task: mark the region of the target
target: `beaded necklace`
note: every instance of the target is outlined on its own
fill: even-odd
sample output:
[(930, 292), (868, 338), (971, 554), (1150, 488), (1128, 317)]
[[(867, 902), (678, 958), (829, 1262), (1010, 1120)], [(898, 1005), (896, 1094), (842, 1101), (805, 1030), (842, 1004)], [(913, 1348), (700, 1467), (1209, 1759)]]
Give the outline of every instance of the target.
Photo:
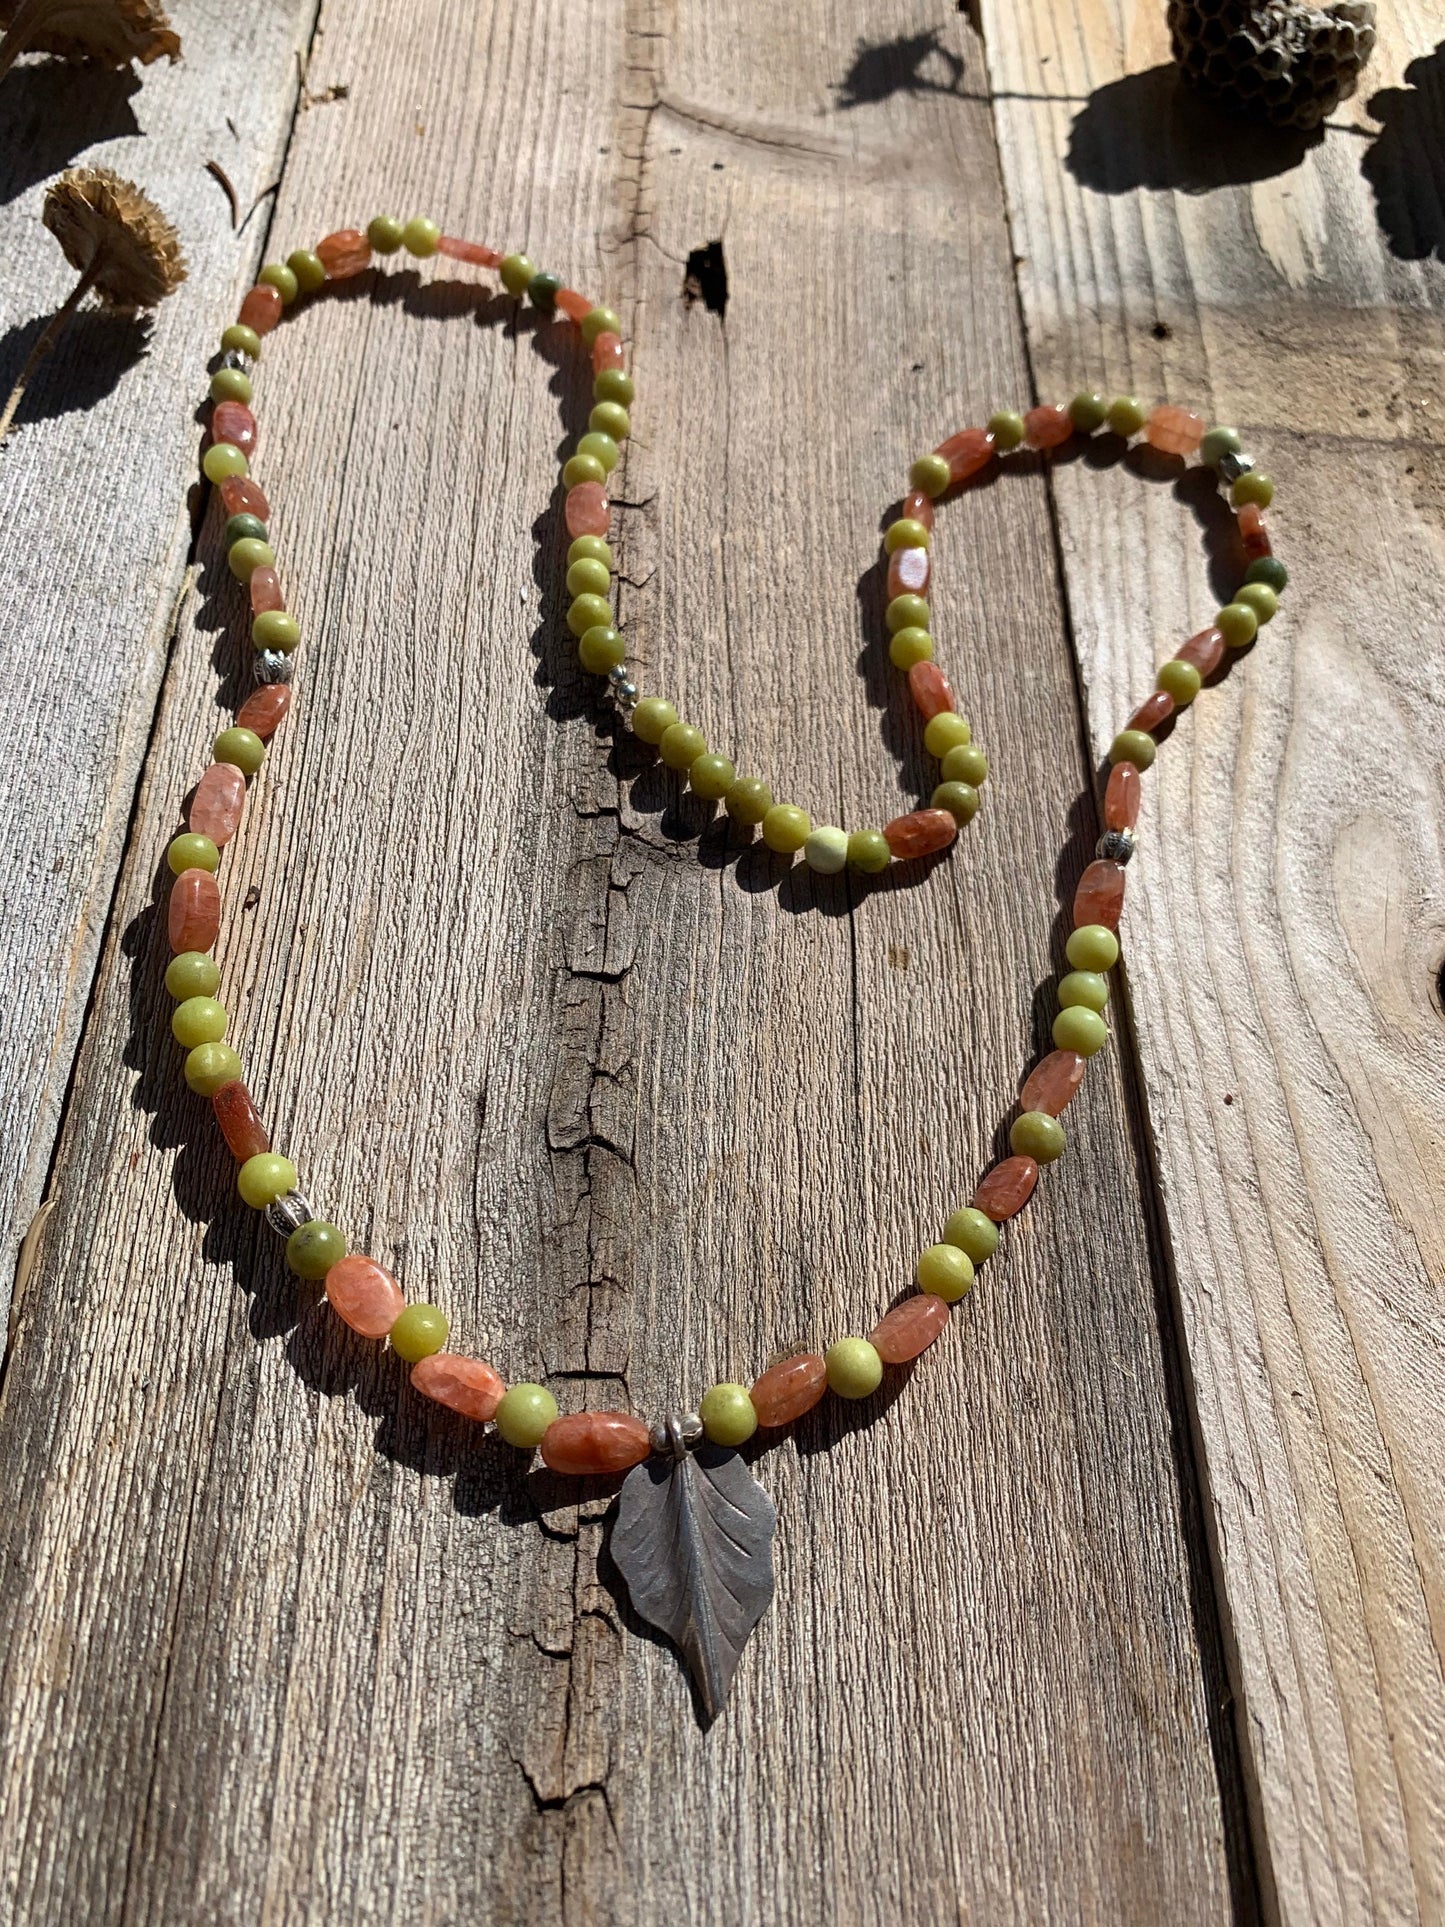
[[(1081, 392), (1069, 404), (995, 413), (984, 428), (965, 428), (913, 463), (907, 492), (885, 535), (888, 651), (924, 721), (923, 745), (942, 767), (929, 804), (872, 830), (820, 825), (720, 754), (660, 696), (640, 696), (612, 615), (609, 480), (629, 431), (633, 393), (617, 316), (515, 255), (442, 234), (432, 221), (378, 218), (265, 267), (222, 337), (203, 472), (222, 497), (229, 570), (248, 590), (258, 686), (219, 735), (190, 803), (187, 830), (170, 842), (169, 963), (165, 976), (188, 1086), (208, 1099), (237, 1166), (240, 1195), (283, 1239), (290, 1270), (323, 1286), (332, 1309), (360, 1338), (387, 1343), (421, 1395), (483, 1425), (557, 1473), (624, 1480), (611, 1547), (638, 1613), (667, 1633), (687, 1657), (708, 1719), (722, 1706), (744, 1644), (772, 1594), (773, 1504), (737, 1453), (760, 1428), (774, 1433), (809, 1413), (827, 1394), (859, 1401), (934, 1343), (1040, 1176), (1064, 1151), (1063, 1113), (1108, 1034), (1104, 1019), (1141, 793), (1162, 724), (1190, 703), (1230, 650), (1244, 648), (1274, 613), (1288, 574), (1274, 557), (1263, 516), (1274, 492), (1229, 427), (1210, 428), (1191, 410)], [(299, 625), (281, 593), (268, 533), (269, 503), (249, 471), (257, 440), (251, 374), (266, 336), (292, 304), (401, 250), (496, 270), (507, 292), (571, 323), (590, 352), (595, 406), (564, 471), (569, 626), (584, 670), (603, 678), (619, 717), (702, 800), (721, 803), (734, 825), (825, 876), (850, 868), (869, 876), (946, 849), (977, 810), (989, 765), (934, 658), (928, 606), (934, 502), (1018, 447), (1044, 452), (1102, 429), (1176, 457), (1198, 456), (1229, 490), (1247, 567), (1237, 595), (1159, 670), (1155, 687), (1113, 741), (1103, 804), (1104, 831), (1077, 885), (1050, 1051), (1029, 1071), (1009, 1133), (1010, 1148), (916, 1262), (916, 1286), (868, 1332), (772, 1363), (751, 1383), (714, 1384), (695, 1410), (648, 1423), (625, 1411), (562, 1414), (543, 1383), (507, 1383), (488, 1362), (448, 1350), (449, 1320), (434, 1304), (405, 1301), (399, 1282), (372, 1257), (348, 1252), (343, 1234), (301, 1194), (296, 1164), (273, 1148), (227, 1033), (213, 952), (220, 930), (219, 852), (237, 831), (248, 784), (291, 705)]]

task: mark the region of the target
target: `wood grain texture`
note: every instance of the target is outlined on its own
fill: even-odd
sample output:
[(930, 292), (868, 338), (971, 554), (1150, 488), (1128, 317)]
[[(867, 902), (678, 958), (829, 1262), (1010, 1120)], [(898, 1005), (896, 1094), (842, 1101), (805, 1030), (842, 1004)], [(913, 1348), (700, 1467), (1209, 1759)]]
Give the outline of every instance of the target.
[(188, 405), (197, 370), (255, 268), (263, 225), (236, 236), (222, 187), (203, 168), (209, 158), (226, 168), (244, 211), (276, 177), (296, 98), (297, 55), (310, 33), (315, 0), (271, 0), (245, 10), (200, 0), (182, 10), (183, 61), (120, 76), (39, 57), (15, 67), (0, 86), (0, 389), (7, 395), (35, 339), (76, 279), (40, 218), (45, 185), (69, 164), (103, 165), (139, 182), (177, 225), (191, 277), (157, 312), (153, 328), (82, 309), (31, 385), (0, 460), (0, 550), (7, 559), (0, 675), (0, 811), (8, 828), (0, 854), (6, 996), (0, 1002), (0, 1317), (8, 1304), (19, 1247), (42, 1196), (154, 714), (192, 532), (185, 491), (195, 472), (198, 431)]
[[(1271, 524), (1293, 577), (1282, 615), (1226, 682), (1179, 725), (1152, 775), (1125, 953), (1226, 1619), (1266, 1897), (1290, 1921), (1438, 1921), (1445, 1912), (1445, 1488), (1438, 1441), (1445, 1372), (1441, 1216), (1445, 1105), (1442, 717), (1439, 703), (1445, 230), (1440, 227), (1440, 10), (1413, 4), (1381, 9), (1381, 46), (1362, 92), (1308, 148), (1220, 125), (1171, 91), (1159, 11), (1131, 6), (1034, 4), (983, 9), (1026, 324), (1040, 392), (1066, 394), (1085, 379), (1201, 403), (1214, 419), (1235, 421), (1280, 488)], [(1054, 486), (1090, 737), (1099, 754), (1175, 639), (1200, 627), (1227, 581), (1210, 584), (1182, 501), (1208, 529), (1219, 510), (1181, 483), (1176, 502), (1127, 471), (1061, 467)]]

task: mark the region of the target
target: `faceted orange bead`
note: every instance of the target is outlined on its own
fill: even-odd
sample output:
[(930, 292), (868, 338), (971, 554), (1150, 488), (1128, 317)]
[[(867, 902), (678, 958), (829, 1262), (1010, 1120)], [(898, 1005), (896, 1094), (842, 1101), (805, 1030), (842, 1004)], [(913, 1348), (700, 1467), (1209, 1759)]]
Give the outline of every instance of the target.
[(1255, 503), (1247, 503), (1238, 512), (1237, 520), (1244, 551), (1250, 561), (1272, 555), (1272, 546), (1264, 521), (1262, 509)]
[(904, 498), (901, 511), (901, 517), (918, 521), (926, 528), (931, 530), (934, 524), (934, 512), (932, 499), (921, 489), (913, 489)]
[(555, 306), (579, 327), (595, 304), (576, 290), (564, 287), (558, 290), (555, 300)]
[(827, 1387), (826, 1365), (823, 1356), (802, 1352), (770, 1367), (761, 1374), (752, 1387), (751, 1398), (760, 1427), (778, 1427), (792, 1422), (812, 1409), (821, 1399)]
[(1203, 417), (1181, 406), (1165, 404), (1155, 408), (1145, 424), (1144, 437), (1151, 446), (1163, 453), (1185, 456), (1198, 450), (1206, 426)]
[(953, 710), (955, 706), (954, 693), (944, 673), (931, 660), (913, 664), (908, 673), (909, 688), (916, 706), (926, 720), (930, 720), (936, 715)]
[(270, 1152), (271, 1140), (253, 1100), (245, 1084), (238, 1080), (223, 1085), (213, 1093), (212, 1100), (215, 1115), (225, 1141), (237, 1163), (243, 1163), (250, 1157)]
[(946, 1326), (949, 1319), (949, 1305), (937, 1294), (920, 1292), (892, 1308), (875, 1326), (868, 1337), (885, 1364), (901, 1364), (914, 1359), (932, 1344)]
[(1104, 804), (1104, 820), (1106, 828), (1113, 830), (1133, 829), (1138, 819), (1141, 796), (1141, 779), (1137, 767), (1130, 763), (1120, 762), (1112, 767), (1106, 788)]
[(1085, 869), (1076, 888), (1073, 906), (1073, 919), (1075, 928), (1088, 924), (1100, 924), (1111, 930), (1117, 929), (1124, 899), (1125, 873), (1122, 865), (1110, 860), (1102, 859), (1091, 862)]
[(1025, 1156), (1011, 1156), (998, 1164), (984, 1176), (974, 1194), (973, 1206), (996, 1223), (1004, 1222), (1018, 1212), (1031, 1196), (1037, 1181), (1039, 1167), (1033, 1158)]
[(949, 437), (933, 451), (949, 462), (950, 484), (955, 485), (975, 474), (987, 464), (994, 451), (994, 438), (988, 430), (979, 428), (968, 428)]
[(584, 535), (606, 536), (610, 526), (610, 504), (603, 485), (597, 482), (582, 482), (568, 491), (565, 503), (565, 520), (569, 535), (574, 538)]
[(624, 364), (624, 348), (620, 336), (611, 331), (603, 331), (597, 335), (592, 348), (592, 363), (594, 375), (600, 374), (603, 370), (611, 368), (621, 369)]
[(1149, 695), (1128, 720), (1126, 729), (1150, 732), (1156, 729), (1174, 713), (1175, 705), (1172, 696), (1165, 690), (1155, 690)]
[(251, 328), (259, 335), (264, 335), (273, 329), (281, 317), (283, 305), (280, 293), (268, 284), (258, 284), (251, 288), (241, 304), (238, 317), (242, 324)]
[(273, 567), (262, 566), (254, 569), (250, 578), (249, 589), (250, 604), (253, 614), (282, 610), (284, 602), (277, 573)]
[(1068, 409), (1062, 406), (1040, 405), (1028, 410), (1024, 418), (1026, 443), (1032, 448), (1043, 449), (1055, 447), (1068, 440), (1074, 432), (1074, 425)]
[(925, 808), (894, 819), (884, 826), (882, 833), (893, 855), (901, 861), (934, 853), (947, 847), (956, 838), (958, 826), (956, 819), (946, 810)]
[(889, 600), (904, 594), (926, 595), (931, 574), (930, 552), (922, 547), (898, 549), (889, 557), (886, 594)]
[(335, 1262), (325, 1276), (325, 1294), (339, 1317), (353, 1330), (365, 1337), (380, 1338), (388, 1334), (405, 1307), (405, 1299), (399, 1286), (391, 1274), (373, 1260), (361, 1254), (350, 1254)]
[(237, 726), (249, 729), (264, 741), (268, 739), (288, 712), (292, 698), (292, 687), (287, 684), (270, 684), (259, 687), (247, 698), (236, 718)]
[(565, 1416), (552, 1421), (543, 1436), (540, 1449), (544, 1463), (556, 1472), (583, 1476), (613, 1474), (630, 1469), (648, 1456), (651, 1450), (648, 1428), (640, 1419), (622, 1412), (594, 1412)]
[(1042, 1112), (1055, 1117), (1060, 1116), (1080, 1086), (1085, 1072), (1086, 1060), (1080, 1053), (1068, 1050), (1055, 1050), (1040, 1060), (1028, 1077), (1019, 1098), (1021, 1112)]
[(421, 1394), (471, 1419), (486, 1423), (493, 1417), (505, 1393), (505, 1383), (491, 1366), (482, 1361), (439, 1351), (422, 1359), (411, 1368), (411, 1384)]
[(221, 499), (228, 517), (244, 513), (253, 514), (263, 521), (269, 521), (270, 513), (268, 501), (260, 487), (249, 477), (232, 476), (225, 479), (220, 485)]
[(499, 252), (486, 246), (448, 235), (441, 235), (437, 242), (437, 252), (443, 256), (476, 265), (492, 268), (498, 267), (503, 257)]
[(1177, 659), (1187, 662), (1197, 669), (1202, 679), (1206, 679), (1218, 666), (1224, 652), (1224, 641), (1220, 630), (1211, 626), (1190, 639), (1177, 651)]
[(219, 886), (214, 875), (200, 868), (191, 868), (182, 872), (172, 885), (168, 907), (168, 936), (171, 949), (176, 954), (189, 951), (209, 951), (215, 943), (219, 930), (221, 900)]
[(248, 458), (254, 453), (258, 438), (257, 422), (251, 409), (240, 401), (228, 399), (218, 402), (213, 408), (211, 420), (212, 441), (229, 443), (239, 448)]
[(246, 787), (244, 775), (240, 769), (228, 764), (213, 763), (204, 773), (195, 789), (188, 814), (189, 827), (192, 832), (208, 837), (220, 848), (230, 841), (239, 823), (244, 805)]
[(366, 236), (355, 229), (343, 229), (328, 235), (317, 244), (316, 253), (326, 270), (329, 280), (344, 279), (363, 271), (370, 266), (372, 250)]

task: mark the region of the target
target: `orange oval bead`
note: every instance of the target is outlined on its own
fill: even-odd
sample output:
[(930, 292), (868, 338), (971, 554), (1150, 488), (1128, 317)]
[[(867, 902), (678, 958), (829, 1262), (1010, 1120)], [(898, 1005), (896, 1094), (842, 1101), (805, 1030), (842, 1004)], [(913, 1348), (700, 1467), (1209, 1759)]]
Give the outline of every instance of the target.
[(258, 428), (255, 416), (249, 407), (237, 400), (227, 399), (216, 404), (212, 411), (211, 424), (211, 441), (229, 443), (239, 448), (248, 458), (254, 453), (258, 439)]
[(889, 557), (886, 592), (889, 600), (904, 594), (926, 595), (931, 575), (930, 555), (926, 548), (900, 548)]
[(220, 485), (220, 494), (227, 517), (245, 513), (252, 514), (262, 521), (268, 521), (270, 516), (269, 504), (263, 491), (250, 477), (233, 476), (225, 479)]
[(192, 832), (209, 837), (218, 847), (223, 847), (235, 833), (243, 810), (246, 786), (243, 772), (232, 765), (213, 763), (203, 774), (194, 791), (188, 816), (189, 827)]
[(1144, 435), (1147, 442), (1160, 452), (1182, 456), (1196, 452), (1206, 429), (1203, 417), (1184, 407), (1166, 404), (1155, 408), (1146, 421)]
[(267, 566), (261, 566), (253, 569), (249, 585), (250, 604), (253, 614), (284, 609), (284, 602), (278, 576), (274, 568)]
[(995, 1223), (1004, 1222), (1018, 1212), (1031, 1196), (1037, 1182), (1038, 1166), (1033, 1157), (1013, 1156), (1002, 1161), (986, 1174), (975, 1192), (972, 1205)]
[(200, 868), (191, 868), (182, 872), (172, 885), (168, 907), (168, 933), (171, 950), (177, 954), (188, 951), (209, 951), (215, 943), (219, 930), (221, 901), (219, 885), (214, 875)]
[(339, 1317), (353, 1330), (364, 1337), (381, 1338), (388, 1334), (405, 1307), (404, 1296), (394, 1277), (375, 1261), (361, 1254), (349, 1254), (336, 1262), (326, 1274), (325, 1291), (328, 1300)]
[(1132, 829), (1137, 822), (1141, 798), (1141, 779), (1137, 767), (1130, 763), (1120, 762), (1112, 767), (1106, 788), (1104, 803), (1104, 819), (1106, 828), (1116, 830)]
[(885, 825), (882, 833), (893, 855), (901, 861), (934, 853), (947, 847), (956, 838), (958, 826), (956, 819), (946, 810), (925, 808), (897, 818)]
[(568, 491), (565, 503), (565, 519), (569, 535), (574, 538), (583, 535), (605, 536), (610, 526), (610, 503), (602, 484), (595, 482), (582, 482)]
[(1250, 502), (1239, 509), (1237, 519), (1241, 539), (1246, 557), (1251, 561), (1272, 555), (1272, 547), (1260, 506)]
[(1068, 409), (1062, 406), (1040, 405), (1028, 410), (1024, 418), (1026, 443), (1032, 448), (1043, 449), (1055, 447), (1068, 440), (1074, 432), (1074, 425)]
[(411, 1383), (416, 1390), (428, 1398), (474, 1420), (485, 1423), (493, 1418), (506, 1390), (504, 1382), (491, 1366), (482, 1361), (439, 1351), (422, 1359), (411, 1368)]
[(212, 1094), (212, 1103), (217, 1122), (226, 1143), (237, 1163), (244, 1163), (247, 1159), (271, 1151), (271, 1140), (247, 1087), (243, 1082), (236, 1080), (223, 1085)]
[(257, 284), (250, 289), (240, 307), (238, 318), (242, 324), (253, 329), (259, 335), (264, 335), (274, 329), (281, 316), (284, 307), (280, 293), (268, 284)]
[(1085, 869), (1076, 890), (1073, 905), (1073, 920), (1076, 928), (1088, 924), (1100, 924), (1111, 930), (1117, 929), (1124, 899), (1125, 875), (1122, 865), (1106, 859), (1092, 861)]
[(1087, 1061), (1079, 1052), (1061, 1049), (1048, 1053), (1033, 1069), (1020, 1093), (1019, 1106), (1022, 1112), (1040, 1112), (1056, 1117), (1062, 1113), (1082, 1083)]
[(886, 1313), (868, 1337), (885, 1364), (901, 1364), (916, 1358), (933, 1343), (948, 1323), (949, 1307), (942, 1298), (933, 1293), (920, 1293), (903, 1301)]
[(926, 720), (930, 720), (936, 715), (954, 710), (954, 693), (944, 673), (931, 660), (913, 664), (908, 673), (910, 692), (917, 707)]
[(817, 1406), (827, 1388), (826, 1363), (821, 1355), (802, 1352), (768, 1368), (755, 1381), (750, 1394), (760, 1427), (775, 1428), (792, 1422)]
[(920, 489), (912, 489), (904, 497), (901, 510), (901, 517), (915, 520), (931, 531), (934, 524), (934, 511), (932, 498)]
[(1151, 732), (1158, 728), (1174, 713), (1175, 705), (1173, 697), (1165, 690), (1154, 690), (1139, 706), (1126, 723), (1127, 729)]
[(326, 237), (317, 244), (316, 253), (326, 270), (328, 279), (333, 280), (348, 278), (365, 270), (371, 263), (371, 246), (365, 235), (353, 228), (336, 231)]
[(639, 1419), (627, 1413), (602, 1411), (569, 1415), (554, 1420), (543, 1435), (540, 1449), (543, 1462), (556, 1472), (581, 1476), (613, 1474), (630, 1469), (648, 1456), (651, 1450), (648, 1427)]
[(592, 364), (594, 376), (610, 368), (622, 369), (624, 363), (624, 350), (621, 337), (612, 331), (603, 331), (597, 335), (592, 347)]
[(558, 290), (555, 299), (555, 306), (579, 327), (595, 304), (576, 290), (564, 287)]
[(485, 245), (442, 234), (437, 240), (437, 252), (446, 257), (475, 265), (491, 268), (498, 267), (503, 257), (499, 252)]
[(292, 687), (288, 684), (269, 684), (258, 687), (246, 700), (236, 718), (237, 726), (249, 729), (264, 741), (268, 739), (288, 712), (292, 698)]
[(1202, 679), (1206, 679), (1218, 666), (1224, 651), (1224, 642), (1222, 634), (1217, 628), (1211, 626), (1190, 639), (1177, 651), (1177, 659), (1187, 662), (1197, 669)]
[(972, 476), (985, 466), (994, 452), (994, 438), (988, 430), (980, 428), (969, 428), (950, 436), (933, 451), (949, 463), (951, 487)]

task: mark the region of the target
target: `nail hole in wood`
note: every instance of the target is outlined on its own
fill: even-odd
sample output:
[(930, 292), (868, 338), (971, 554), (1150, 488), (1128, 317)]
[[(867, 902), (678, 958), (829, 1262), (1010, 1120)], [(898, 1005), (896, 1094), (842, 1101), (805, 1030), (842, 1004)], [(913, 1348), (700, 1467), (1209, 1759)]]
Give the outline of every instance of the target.
[(721, 240), (714, 240), (704, 246), (691, 250), (687, 258), (683, 288), (683, 297), (689, 308), (700, 299), (707, 309), (720, 317), (724, 317), (728, 296), (728, 283)]

